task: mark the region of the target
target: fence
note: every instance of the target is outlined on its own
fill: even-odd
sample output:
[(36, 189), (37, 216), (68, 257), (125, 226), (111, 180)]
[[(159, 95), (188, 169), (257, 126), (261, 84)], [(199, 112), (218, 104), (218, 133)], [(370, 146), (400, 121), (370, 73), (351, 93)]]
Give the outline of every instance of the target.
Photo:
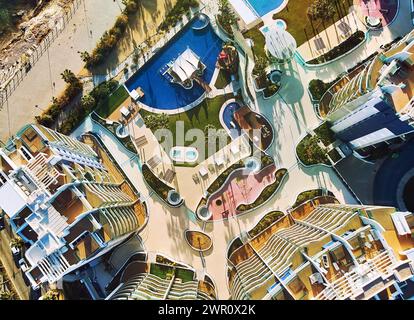
[(57, 20), (54, 28), (50, 30), (44, 39), (33, 49), (31, 53), (27, 52), (26, 53), (28, 56), (28, 61), (22, 63), (20, 61), (18, 69), (15, 70), (13, 76), (7, 80), (0, 90), (0, 108), (4, 105), (7, 100), (16, 89), (30, 70), (39, 60), (48, 49), (56, 38), (64, 31), (69, 22), (73, 17), (76, 11), (85, 0), (74, 0), (69, 10), (65, 12), (59, 20)]

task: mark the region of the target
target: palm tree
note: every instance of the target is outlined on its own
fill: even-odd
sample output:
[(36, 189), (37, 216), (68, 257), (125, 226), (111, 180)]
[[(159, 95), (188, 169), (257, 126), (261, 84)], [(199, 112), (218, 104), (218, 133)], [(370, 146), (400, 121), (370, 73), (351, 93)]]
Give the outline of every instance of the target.
[(231, 26), (236, 24), (237, 19), (234, 13), (230, 7), (228, 0), (219, 0), (219, 12), (218, 16), (217, 16), (221, 26), (231, 35), (232, 31)]
[(15, 247), (21, 249), (22, 249), (24, 245), (24, 241), (19, 237), (14, 237), (16, 238), (11, 239), (10, 244), (11, 247)]
[(314, 0), (314, 1), (308, 9), (308, 15), (310, 18), (312, 24), (312, 19), (316, 20), (320, 20), (325, 31), (329, 44), (330, 48), (331, 46), (330, 40), (325, 27), (325, 23), (334, 17), (336, 12), (335, 7), (331, 0)]
[(42, 299), (45, 300), (59, 300), (59, 296), (60, 294), (58, 290), (54, 290), (52, 289), (48, 291), (47, 290), (46, 294), (44, 294)]
[(78, 81), (78, 79), (74, 73), (70, 70), (69, 69), (65, 69), (61, 74), (62, 79), (67, 83), (70, 84), (72, 84)]
[(167, 115), (163, 113), (164, 114), (155, 114), (146, 116), (144, 119), (145, 124), (150, 130), (155, 131), (160, 129), (164, 129), (168, 128), (169, 122), (168, 116)]
[(81, 99), (81, 105), (84, 109), (88, 111), (92, 110), (96, 103), (95, 99), (89, 94), (85, 94)]
[(82, 51), (84, 52), (79, 52), (81, 59), (83, 62), (87, 63), (91, 60), (91, 56), (89, 52), (87, 51)]

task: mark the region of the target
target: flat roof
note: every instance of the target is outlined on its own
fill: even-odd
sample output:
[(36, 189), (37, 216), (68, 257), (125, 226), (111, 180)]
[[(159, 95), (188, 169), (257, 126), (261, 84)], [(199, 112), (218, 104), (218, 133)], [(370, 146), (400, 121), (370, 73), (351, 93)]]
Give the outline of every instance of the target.
[(259, 17), (247, 4), (245, 0), (230, 0), (230, 2), (234, 9), (235, 9), (246, 25), (248, 25), (259, 19)]

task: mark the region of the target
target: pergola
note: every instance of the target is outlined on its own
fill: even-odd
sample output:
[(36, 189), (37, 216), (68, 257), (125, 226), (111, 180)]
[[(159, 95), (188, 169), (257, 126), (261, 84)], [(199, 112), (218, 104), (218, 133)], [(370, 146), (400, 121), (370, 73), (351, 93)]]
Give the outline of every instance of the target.
[(290, 33), (276, 26), (271, 26), (268, 31), (265, 35), (266, 42), (266, 46), (268, 51), (273, 57), (279, 61), (284, 62), (291, 60), (297, 48), (297, 44), (296, 41)]

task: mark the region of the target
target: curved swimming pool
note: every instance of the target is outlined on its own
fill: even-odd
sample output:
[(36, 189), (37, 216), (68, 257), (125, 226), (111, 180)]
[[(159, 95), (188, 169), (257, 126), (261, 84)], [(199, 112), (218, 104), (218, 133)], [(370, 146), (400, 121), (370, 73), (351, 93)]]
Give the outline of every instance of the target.
[(249, 3), (259, 16), (262, 17), (271, 12), (276, 10), (280, 11), (287, 4), (288, 0), (244, 0)]
[(235, 139), (241, 135), (241, 129), (239, 125), (235, 120), (234, 117), (234, 113), (241, 108), (240, 104), (237, 102), (230, 102), (225, 106), (223, 111), (222, 114), (222, 120), (227, 128), (230, 135), (232, 139)]
[(144, 94), (144, 96), (138, 100), (145, 105), (161, 112), (166, 111), (173, 111), (186, 107), (201, 98), (205, 91), (198, 83), (194, 82), (193, 88), (189, 90), (183, 88), (181, 85), (172, 83), (162, 75), (160, 71), (170, 62), (174, 60), (188, 48), (198, 55), (206, 67), (202, 78), (206, 83), (210, 83), (214, 72), (217, 59), (222, 47), (223, 42), (215, 33), (210, 23), (203, 30), (196, 30), (192, 27), (198, 27), (205, 22), (204, 18), (197, 17), (190, 22), (165, 46), (161, 49), (139, 70), (124, 84), (130, 92), (140, 87)]

